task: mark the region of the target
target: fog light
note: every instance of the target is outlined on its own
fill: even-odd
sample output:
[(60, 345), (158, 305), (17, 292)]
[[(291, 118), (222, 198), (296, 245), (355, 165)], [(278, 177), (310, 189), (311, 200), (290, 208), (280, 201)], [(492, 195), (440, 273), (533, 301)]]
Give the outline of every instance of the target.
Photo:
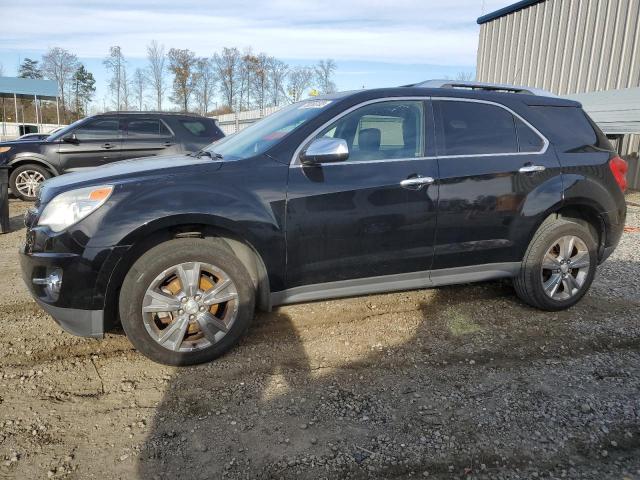
[(61, 289), (62, 283), (62, 270), (58, 269), (54, 269), (46, 278), (33, 278), (32, 282), (36, 285), (40, 285), (44, 287), (45, 292), (49, 298), (53, 300), (57, 300)]

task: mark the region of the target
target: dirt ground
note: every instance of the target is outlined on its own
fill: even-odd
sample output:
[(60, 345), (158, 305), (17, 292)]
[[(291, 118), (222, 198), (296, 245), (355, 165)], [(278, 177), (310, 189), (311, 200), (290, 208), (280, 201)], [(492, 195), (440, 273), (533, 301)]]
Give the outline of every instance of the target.
[(110, 335), (103, 340), (77, 338), (63, 332), (29, 297), (20, 277), (17, 250), (23, 238), (22, 214), (28, 204), (11, 201), (13, 232), (0, 239), (0, 478), (132, 479), (187, 478), (328, 478), (543, 478), (640, 479), (640, 228), (640, 195), (629, 209), (628, 230), (613, 257), (599, 268), (593, 288), (581, 303), (566, 312), (546, 313), (523, 306), (505, 281), (290, 306), (259, 316), (241, 345), (215, 363), (192, 368), (168, 368), (153, 363), (136, 353), (123, 335)]

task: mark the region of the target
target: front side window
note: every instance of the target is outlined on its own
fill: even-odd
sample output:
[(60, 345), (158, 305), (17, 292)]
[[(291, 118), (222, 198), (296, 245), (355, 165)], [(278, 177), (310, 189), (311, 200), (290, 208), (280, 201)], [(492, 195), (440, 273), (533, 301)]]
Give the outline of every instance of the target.
[(103, 118), (87, 122), (75, 130), (74, 132), (78, 140), (85, 141), (92, 140), (115, 139), (120, 136), (119, 127), (119, 122), (117, 118)]
[(440, 145), (438, 150), (440, 155), (469, 155), (507, 153), (513, 153), (518, 152), (518, 147), (514, 117), (509, 111), (497, 106), (483, 103), (460, 101), (438, 101), (434, 103), (435, 110), (440, 112), (441, 125)]
[(127, 136), (130, 138), (146, 138), (165, 137), (171, 135), (164, 123), (157, 119), (134, 119), (128, 121), (127, 130)]
[(332, 102), (331, 100), (322, 100), (318, 99), (299, 102), (288, 106), (268, 116), (233, 135), (224, 138), (205, 148), (222, 156), (224, 160), (238, 160), (261, 154), (284, 138), (294, 130), (323, 112)]
[(347, 143), (349, 148), (349, 161), (360, 161), (416, 158), (424, 155), (424, 103), (419, 100), (409, 100), (407, 101), (387, 101), (370, 104), (357, 109), (342, 117), (322, 131), (316, 138), (327, 137), (344, 139)]

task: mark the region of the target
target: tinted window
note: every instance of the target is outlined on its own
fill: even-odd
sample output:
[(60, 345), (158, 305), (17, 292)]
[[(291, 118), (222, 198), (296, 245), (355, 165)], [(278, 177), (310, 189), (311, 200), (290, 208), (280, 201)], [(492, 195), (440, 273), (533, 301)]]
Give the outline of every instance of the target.
[(423, 101), (389, 101), (376, 103), (362, 107), (344, 116), (321, 132), (317, 137), (326, 137), (339, 138), (346, 140), (349, 147), (349, 161), (357, 161), (387, 159), (412, 158), (423, 156), (424, 146)]
[(544, 147), (544, 140), (520, 119), (516, 118), (516, 127), (520, 152), (538, 152)]
[(205, 122), (198, 120), (180, 120), (181, 124), (192, 134), (199, 137), (211, 137), (211, 130)]
[(128, 121), (128, 137), (150, 137), (169, 136), (171, 135), (164, 123), (157, 119), (133, 119)]
[(97, 119), (89, 122), (74, 130), (76, 137), (80, 140), (109, 139), (119, 138), (119, 120), (114, 118), (112, 119)]
[(498, 106), (480, 103), (460, 101), (439, 101), (434, 104), (441, 117), (439, 155), (466, 155), (500, 153), (513, 153), (518, 152), (518, 146), (514, 118), (510, 112)]
[(566, 148), (576, 148), (587, 146), (599, 145), (599, 140), (596, 131), (582, 109), (575, 107), (540, 106), (530, 107), (537, 113), (543, 117), (545, 132), (549, 132), (549, 138), (556, 143), (563, 145)]

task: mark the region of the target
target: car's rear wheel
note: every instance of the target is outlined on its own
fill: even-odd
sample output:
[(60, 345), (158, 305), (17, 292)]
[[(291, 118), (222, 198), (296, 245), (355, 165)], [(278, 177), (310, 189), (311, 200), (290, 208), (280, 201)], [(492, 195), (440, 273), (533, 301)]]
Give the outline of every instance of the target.
[(546, 310), (560, 310), (573, 306), (586, 294), (594, 278), (597, 264), (597, 243), (592, 230), (587, 225), (566, 219), (556, 218), (543, 224), (533, 238), (525, 255), (520, 273), (514, 280), (514, 286), (519, 297), (527, 303), (538, 308)]
[(139, 258), (128, 273), (122, 285), (119, 306), (122, 325), (129, 339), (140, 352), (157, 362), (172, 365), (188, 365), (209, 361), (219, 356), (235, 345), (248, 326), (254, 314), (255, 292), (251, 278), (242, 264), (232, 252), (222, 248), (213, 241), (202, 239), (178, 239), (168, 241), (151, 249)]
[(12, 171), (9, 181), (9, 185), (14, 195), (26, 201), (35, 201), (37, 196), (38, 189), (45, 180), (51, 177), (51, 173), (44, 167), (36, 164), (28, 164), (19, 166)]

